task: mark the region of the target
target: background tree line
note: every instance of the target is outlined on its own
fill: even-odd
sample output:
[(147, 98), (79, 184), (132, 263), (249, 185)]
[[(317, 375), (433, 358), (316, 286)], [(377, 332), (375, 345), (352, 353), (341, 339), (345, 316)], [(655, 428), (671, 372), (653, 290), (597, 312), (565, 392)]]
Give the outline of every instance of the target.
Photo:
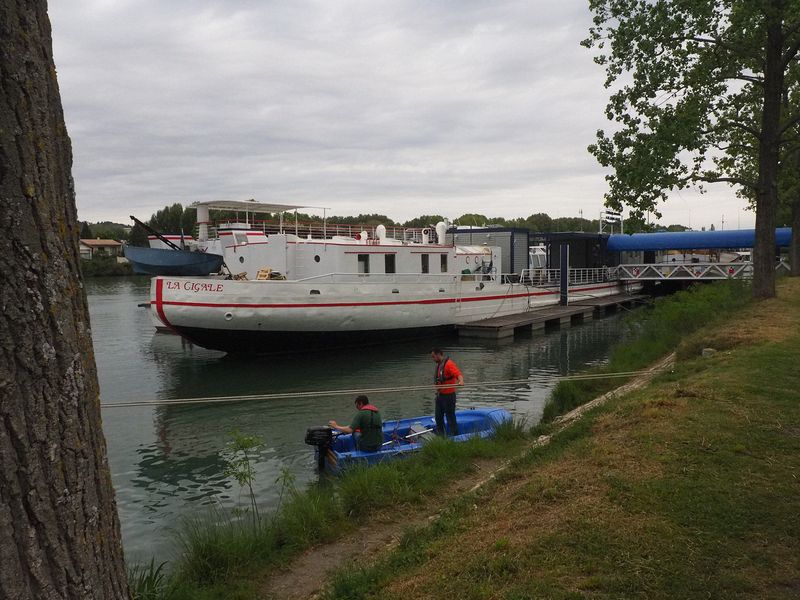
[[(597, 232), (599, 227), (599, 219), (587, 219), (580, 217), (552, 217), (545, 213), (536, 213), (524, 218), (509, 218), (472, 213), (466, 213), (453, 220), (453, 225), (465, 227), (470, 226), (491, 226), (520, 228), (540, 232), (559, 232), (574, 231)], [(156, 211), (146, 223), (161, 233), (194, 235), (196, 231), (196, 209), (175, 203)], [(374, 227), (380, 224), (390, 227), (420, 228), (434, 225), (445, 218), (441, 215), (423, 215), (404, 221), (397, 221), (386, 215), (374, 213), (351, 216), (332, 215), (327, 217), (328, 223)], [(147, 232), (137, 224), (128, 232), (124, 225), (110, 222), (90, 224), (83, 221), (80, 238), (97, 238), (122, 240), (137, 246), (147, 246)], [(676, 223), (668, 226), (648, 223), (641, 217), (632, 217), (625, 221), (625, 232), (686, 231), (687, 227)], [(215, 211), (212, 216), (217, 223), (228, 219), (235, 220), (241, 216), (232, 211)], [(298, 213), (298, 220), (302, 223), (322, 223), (322, 216)], [(264, 213), (257, 216), (259, 220), (276, 222), (280, 219), (278, 214)], [(294, 213), (284, 213), (284, 221), (288, 227), (294, 220)]]

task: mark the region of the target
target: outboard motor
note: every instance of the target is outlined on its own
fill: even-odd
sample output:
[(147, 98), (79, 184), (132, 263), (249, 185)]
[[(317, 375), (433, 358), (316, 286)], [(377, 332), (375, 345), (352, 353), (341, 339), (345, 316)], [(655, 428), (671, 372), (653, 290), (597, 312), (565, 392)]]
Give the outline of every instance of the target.
[(324, 470), (325, 464), (325, 458), (329, 449), (332, 447), (334, 437), (332, 428), (327, 426), (315, 426), (308, 428), (305, 438), (305, 443), (316, 447), (318, 459), (318, 470), (321, 474)]

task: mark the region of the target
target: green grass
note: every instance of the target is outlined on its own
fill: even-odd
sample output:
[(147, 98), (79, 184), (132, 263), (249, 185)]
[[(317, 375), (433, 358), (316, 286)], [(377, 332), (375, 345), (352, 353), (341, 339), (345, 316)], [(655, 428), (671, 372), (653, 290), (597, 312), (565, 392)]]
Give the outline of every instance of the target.
[[(751, 300), (749, 281), (733, 280), (697, 285), (669, 296), (656, 299), (652, 307), (634, 313), (624, 322), (631, 332), (628, 340), (613, 349), (608, 365), (589, 372), (594, 373), (613, 373), (641, 370), (674, 350), (685, 337), (706, 325), (718, 323), (749, 304)], [(544, 408), (542, 421), (547, 424), (557, 417), (622, 384), (626, 380), (617, 378), (585, 381), (562, 381), (557, 384)]]
[(506, 598), (797, 598), (800, 594), (800, 371), (800, 281), (792, 297), (745, 312), (744, 320), (768, 310), (793, 312), (784, 336), (749, 339), (707, 360), (694, 356), (678, 364), (674, 372), (627, 396), (611, 400), (554, 437), (550, 445), (530, 450), (488, 488), (463, 500), (434, 527), (411, 533), (411, 541), (369, 566), (355, 565), (337, 574), (328, 587), (325, 598)]
[[(148, 577), (143, 584), (131, 577), (132, 586), (143, 591), (142, 598), (148, 600), (255, 598), (252, 580), (258, 573), (281, 564), (311, 545), (330, 540), (352, 529), (376, 511), (421, 503), (431, 493), (441, 490), (442, 485), (471, 470), (475, 459), (508, 457), (517, 453), (527, 434), (524, 425), (508, 423), (499, 426), (495, 436), (489, 439), (472, 439), (460, 444), (438, 437), (427, 443), (419, 455), (404, 460), (351, 469), (336, 480), (311, 486), (306, 490), (296, 490), (289, 479), (285, 493), (287, 498), (278, 513), (271, 518), (262, 518), (256, 527), (249, 516), (238, 519), (228, 513), (218, 511), (186, 522), (179, 535), (181, 557), (171, 566), (169, 576), (160, 571), (158, 585), (147, 585)], [(148, 569), (140, 567), (131, 572), (141, 579)]]

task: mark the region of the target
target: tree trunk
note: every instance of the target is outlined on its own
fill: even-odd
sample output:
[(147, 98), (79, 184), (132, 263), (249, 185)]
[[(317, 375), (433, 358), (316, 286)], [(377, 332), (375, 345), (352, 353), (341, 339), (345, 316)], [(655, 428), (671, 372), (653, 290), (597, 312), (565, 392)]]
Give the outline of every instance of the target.
[(755, 245), (753, 255), (753, 297), (758, 298), (775, 297), (775, 234), (776, 212), (778, 204), (778, 186), (781, 104), (784, 81), (784, 71), (782, 63), (783, 38), (781, 13), (778, 9), (781, 2), (774, 2), (773, 10), (767, 14), (767, 24), (766, 57), (764, 75), (764, 95), (759, 150), (759, 178), (756, 202), (756, 220)]
[(794, 198), (791, 208), (791, 221), (792, 237), (790, 247), (789, 256), (792, 276), (800, 276), (800, 190), (797, 190), (798, 196)]
[[(791, 225), (792, 235), (789, 250), (790, 272), (791, 276), (800, 276), (800, 184), (796, 184), (794, 188), (791, 206)], [(800, 175), (800, 152), (795, 155), (795, 172)]]
[(51, 35), (45, 0), (8, 0), (0, 4), (0, 554), (0, 598), (12, 600), (31, 599), (119, 599), (129, 597), (119, 527), (101, 423), (98, 388), (85, 295), (79, 269), (78, 229), (71, 169), (71, 147), (64, 122), (52, 53)]

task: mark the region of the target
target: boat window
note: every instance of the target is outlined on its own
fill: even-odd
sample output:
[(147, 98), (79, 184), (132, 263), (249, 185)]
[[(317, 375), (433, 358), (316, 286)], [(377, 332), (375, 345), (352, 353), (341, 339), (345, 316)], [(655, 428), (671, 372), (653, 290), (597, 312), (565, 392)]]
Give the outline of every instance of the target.
[(441, 256), (440, 254), (440, 271), (445, 274), (448, 270), (448, 257), (446, 254), (442, 254)]
[(358, 254), (358, 274), (367, 274), (370, 272), (369, 267), (369, 254)]
[(429, 255), (427, 254), (421, 254), (421, 273), (425, 274), (430, 272), (429, 271)]
[(243, 245), (247, 244), (247, 237), (246, 233), (234, 233), (234, 235), (235, 241), (237, 245)]
[(314, 257), (314, 261), (318, 263), (319, 263), (321, 259), (319, 255), (315, 255)]
[(385, 273), (392, 274), (396, 273), (396, 256), (393, 254), (385, 254)]

